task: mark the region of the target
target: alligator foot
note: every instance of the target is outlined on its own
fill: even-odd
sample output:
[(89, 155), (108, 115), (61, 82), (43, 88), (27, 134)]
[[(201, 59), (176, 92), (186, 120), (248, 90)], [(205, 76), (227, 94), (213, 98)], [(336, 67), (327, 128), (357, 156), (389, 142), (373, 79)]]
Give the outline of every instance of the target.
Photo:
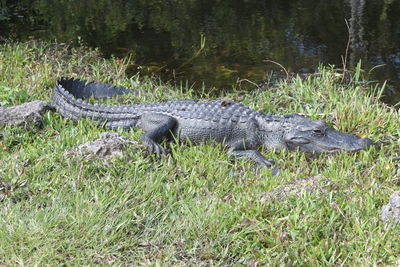
[(229, 151), (227, 152), (235, 157), (242, 158), (246, 158), (251, 160), (255, 162), (261, 167), (271, 168), (274, 164), (274, 160), (273, 159), (269, 159), (262, 155), (259, 151), (255, 150), (246, 150), (246, 147), (251, 147), (251, 145), (245, 142), (239, 142), (230, 147)]
[(229, 150), (228, 152), (235, 157), (241, 158), (245, 158), (253, 160), (255, 162), (261, 167), (271, 168), (274, 164), (274, 160), (273, 159), (269, 159), (265, 157), (259, 152), (255, 150)]
[(165, 150), (161, 145), (156, 142), (146, 133), (142, 135), (141, 140), (144, 146), (146, 146), (148, 149), (150, 154), (156, 154), (157, 156), (157, 158), (161, 158), (161, 156), (165, 156), (166, 155), (166, 151)]
[(160, 138), (167, 137), (170, 132), (174, 128), (176, 124), (176, 120), (172, 117), (167, 115), (150, 113), (147, 113), (140, 116), (137, 125), (138, 126), (146, 131), (141, 137), (142, 142), (149, 150), (150, 154), (156, 154), (159, 159), (162, 156), (166, 155), (165, 149), (157, 142)]

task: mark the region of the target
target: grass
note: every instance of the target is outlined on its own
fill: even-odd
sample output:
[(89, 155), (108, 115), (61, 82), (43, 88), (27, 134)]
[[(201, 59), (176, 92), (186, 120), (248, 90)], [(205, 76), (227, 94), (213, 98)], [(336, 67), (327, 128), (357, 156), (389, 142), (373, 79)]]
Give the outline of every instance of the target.
[[(363, 83), (359, 83), (355, 75), (353, 80), (343, 83), (340, 75), (332, 69), (321, 67), (319, 75), (304, 79), (296, 78), (279, 84), (276, 90), (247, 92), (233, 91), (216, 97), (239, 100), (254, 108), (277, 114), (297, 112), (309, 114), (314, 119), (333, 117), (332, 127), (356, 134), (364, 134), (376, 141), (381, 140), (384, 144), (381, 149), (374, 148), (354, 154), (341, 153), (336, 155), (310, 158), (299, 152), (286, 152), (262, 151), (265, 155), (275, 160), (282, 172), (273, 177), (270, 170), (256, 170), (250, 161), (234, 161), (228, 157), (221, 146), (211, 143), (195, 146), (165, 143), (170, 155), (158, 161), (151, 157), (140, 147), (130, 147), (125, 158), (115, 158), (112, 162), (66, 157), (65, 151), (79, 144), (98, 138), (105, 130), (86, 120), (74, 124), (51, 111), (45, 112), (42, 128), (2, 127), (3, 136), (0, 141), (0, 264), (12, 266), (58, 265), (231, 266), (289, 265), (324, 266), (368, 266), (393, 264), (400, 259), (400, 226), (387, 227), (379, 219), (381, 207), (388, 202), (389, 195), (400, 187), (399, 155), (400, 125), (399, 112), (376, 100)], [(124, 76), (129, 60), (103, 59), (95, 49), (69, 47), (52, 43), (32, 42), (28, 43), (8, 43), (0, 46), (0, 104), (13, 105), (33, 100), (50, 100), (52, 88), (58, 76), (75, 77), (104, 82), (139, 90), (141, 94), (124, 97), (118, 101), (128, 103), (141, 103), (171, 99), (210, 98), (205, 92), (195, 92), (190, 88), (175, 88), (138, 75), (131, 78)], [(265, 193), (299, 178), (318, 175), (327, 178), (338, 186), (325, 194), (308, 193), (282, 200), (265, 200)], [(139, 140), (140, 131), (119, 132), (133, 140)]]

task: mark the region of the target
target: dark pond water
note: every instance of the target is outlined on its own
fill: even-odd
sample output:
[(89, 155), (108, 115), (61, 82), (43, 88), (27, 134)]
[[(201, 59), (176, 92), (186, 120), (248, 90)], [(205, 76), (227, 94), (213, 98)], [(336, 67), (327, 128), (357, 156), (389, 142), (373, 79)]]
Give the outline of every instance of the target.
[(280, 63), (290, 72), (314, 72), (320, 64), (334, 64), (338, 67), (342, 67), (342, 58), (345, 54), (350, 35), (350, 42), (347, 55), (347, 67), (351, 68), (361, 60), (366, 80), (389, 80), (389, 86), (386, 91), (386, 102), (396, 103), (400, 98), (400, 0), (294, 0), (290, 1), (272, 0), (231, 0), (227, 1), (209, 0), (64, 0), (7, 0), (0, 3), (0, 24), (4, 35), (16, 39), (38, 38), (53, 39), (63, 42), (83, 43), (95, 47), (100, 47), (105, 56), (113, 55), (119, 57), (132, 54), (135, 61), (141, 68), (133, 65), (129, 72), (133, 73), (139, 70), (143, 74), (148, 75), (152, 73), (170, 81), (185, 81), (196, 86), (204, 84), (207, 88), (228, 89), (234, 86), (255, 86), (247, 82), (237, 83), (245, 78), (257, 84), (267, 81), (272, 73), (279, 74), (282, 69), (274, 63), (264, 61), (268, 59)]

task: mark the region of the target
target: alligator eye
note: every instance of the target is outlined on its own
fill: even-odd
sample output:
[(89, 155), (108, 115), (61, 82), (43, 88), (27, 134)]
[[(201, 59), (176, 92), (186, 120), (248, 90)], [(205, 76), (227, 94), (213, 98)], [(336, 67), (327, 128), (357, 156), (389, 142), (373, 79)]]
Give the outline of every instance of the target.
[(315, 135), (323, 135), (323, 131), (322, 131), (319, 129), (314, 129), (313, 132)]

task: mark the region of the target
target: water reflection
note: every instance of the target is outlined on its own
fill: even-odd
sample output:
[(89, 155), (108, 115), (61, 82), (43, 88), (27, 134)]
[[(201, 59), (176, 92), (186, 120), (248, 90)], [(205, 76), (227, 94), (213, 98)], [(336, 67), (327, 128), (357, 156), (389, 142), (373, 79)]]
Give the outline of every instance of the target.
[(355, 66), (360, 59), (365, 59), (364, 56), (366, 56), (366, 43), (364, 39), (364, 25), (363, 20), (365, 12), (365, 0), (347, 0), (350, 8), (350, 14), (349, 23), (347, 23), (349, 30), (349, 38), (351, 51), (350, 56), (350, 65)]
[[(288, 71), (313, 72), (320, 62), (342, 66), (350, 35), (347, 64), (352, 67), (362, 58), (363, 67), (367, 69), (379, 64), (386, 65), (373, 71), (377, 79), (391, 79), (392, 85), (398, 85), (400, 80), (400, 1), (386, 0), (345, 0), (344, 2), (331, 0), (320, 1), (302, 0), (285, 1), (273, 0), (234, 0), (230, 1), (198, 0), (188, 1), (128, 0), (22, 0), (9, 5), (11, 23), (0, 19), (0, 24), (7, 25), (13, 36), (23, 39), (30, 35), (68, 42), (83, 42), (91, 46), (100, 47), (106, 56), (113, 54), (118, 57), (133, 54), (137, 64), (141, 66), (139, 71), (149, 74), (154, 72), (165, 80), (180, 79), (199, 85), (214, 86), (218, 88), (230, 88), (242, 79), (248, 79), (257, 83), (263, 81), (271, 70), (281, 71), (276, 65), (264, 62), (265, 59), (271, 59), (284, 65)], [(135, 72), (138, 67), (132, 66), (130, 71)], [(205, 40), (204, 47), (202, 47), (202, 35)], [(344, 20), (348, 20), (348, 29)]]

